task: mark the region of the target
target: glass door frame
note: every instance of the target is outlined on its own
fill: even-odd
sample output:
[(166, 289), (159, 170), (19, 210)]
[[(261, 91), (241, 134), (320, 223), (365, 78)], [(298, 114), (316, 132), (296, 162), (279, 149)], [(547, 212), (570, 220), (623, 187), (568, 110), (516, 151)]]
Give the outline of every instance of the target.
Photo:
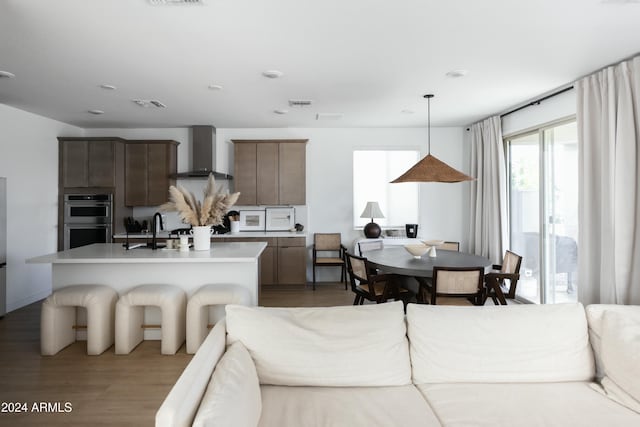
[[(545, 215), (548, 208), (548, 199), (549, 183), (546, 182), (549, 155), (550, 149), (550, 143), (545, 136), (545, 132), (553, 128), (567, 124), (576, 121), (576, 116), (572, 115), (537, 126), (503, 136), (503, 144), (504, 152), (507, 188), (507, 223), (510, 247), (512, 243), (511, 228), (511, 193), (510, 189), (511, 165), (512, 165), (510, 151), (511, 140), (537, 134), (540, 146), (539, 153), (539, 213), (540, 244), (538, 245), (539, 277), (538, 290), (540, 298), (540, 304), (547, 304), (547, 288), (546, 290), (548, 275), (547, 267), (548, 249), (548, 222)], [(516, 295), (516, 300), (523, 303), (538, 303)]]

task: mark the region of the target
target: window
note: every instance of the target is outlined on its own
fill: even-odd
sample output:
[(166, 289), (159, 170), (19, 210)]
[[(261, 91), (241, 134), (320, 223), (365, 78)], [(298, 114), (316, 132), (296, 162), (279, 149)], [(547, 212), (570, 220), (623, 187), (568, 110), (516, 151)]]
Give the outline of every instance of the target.
[(554, 303), (576, 301), (577, 295), (578, 189), (577, 123), (573, 120), (511, 137), (506, 140), (509, 175), (509, 202), (510, 246), (513, 251), (523, 256), (517, 292), (519, 297), (537, 303)]
[(420, 153), (416, 150), (355, 150), (353, 156), (353, 214), (355, 227), (364, 227), (371, 219), (359, 218), (368, 201), (377, 201), (385, 218), (373, 220), (384, 228), (403, 227), (407, 223), (418, 223), (418, 183), (406, 183), (390, 184), (391, 181), (401, 175), (418, 161)]

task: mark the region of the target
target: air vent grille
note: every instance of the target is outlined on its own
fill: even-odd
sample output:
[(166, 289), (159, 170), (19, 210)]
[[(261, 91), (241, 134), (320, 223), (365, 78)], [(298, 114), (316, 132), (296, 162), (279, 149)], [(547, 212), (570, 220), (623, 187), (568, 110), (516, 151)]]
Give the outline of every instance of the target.
[(288, 101), (290, 107), (307, 107), (312, 105), (313, 101), (311, 100), (293, 100), (293, 99)]
[(162, 108), (166, 108), (165, 104), (157, 100), (132, 99), (132, 103), (133, 102), (139, 106), (145, 108), (153, 107)]

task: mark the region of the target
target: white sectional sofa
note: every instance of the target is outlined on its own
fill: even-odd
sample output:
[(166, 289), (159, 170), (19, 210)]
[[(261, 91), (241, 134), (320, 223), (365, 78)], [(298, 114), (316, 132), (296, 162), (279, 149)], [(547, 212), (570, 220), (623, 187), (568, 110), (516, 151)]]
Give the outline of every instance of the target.
[(228, 305), (226, 320), (217, 324), (195, 355), (157, 413), (156, 426), (310, 427), (321, 426), (369, 427), (454, 426), (640, 426), (640, 307), (596, 305), (585, 308), (579, 304), (547, 305), (518, 305), (494, 307), (452, 307), (409, 304), (405, 317), (401, 302), (374, 305), (324, 308), (263, 308)]

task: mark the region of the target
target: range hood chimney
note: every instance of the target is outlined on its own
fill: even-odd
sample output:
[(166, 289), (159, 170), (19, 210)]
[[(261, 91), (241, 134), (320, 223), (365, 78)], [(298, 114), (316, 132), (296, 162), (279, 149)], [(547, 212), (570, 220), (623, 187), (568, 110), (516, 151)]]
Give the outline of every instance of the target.
[(234, 178), (226, 173), (216, 172), (215, 167), (216, 139), (216, 129), (212, 126), (192, 126), (192, 134), (191, 171), (176, 174), (175, 178), (187, 179), (206, 178), (212, 173), (216, 179), (230, 180)]

